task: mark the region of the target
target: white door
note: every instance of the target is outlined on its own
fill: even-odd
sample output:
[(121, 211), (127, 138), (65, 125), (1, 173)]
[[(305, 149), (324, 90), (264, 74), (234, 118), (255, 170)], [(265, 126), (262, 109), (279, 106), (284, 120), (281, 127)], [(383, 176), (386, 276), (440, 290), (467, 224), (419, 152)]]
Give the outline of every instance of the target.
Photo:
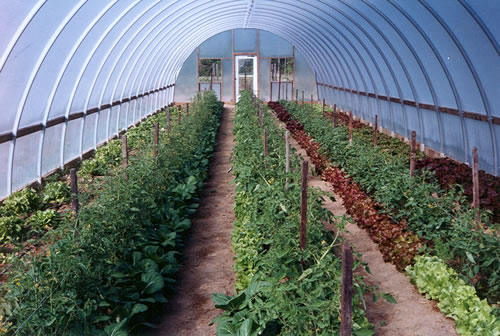
[(252, 90), (255, 95), (257, 95), (257, 88), (258, 82), (257, 75), (256, 56), (235, 56), (235, 75), (236, 73), (235, 83), (236, 101), (240, 100), (239, 99), (240, 92), (244, 90)]

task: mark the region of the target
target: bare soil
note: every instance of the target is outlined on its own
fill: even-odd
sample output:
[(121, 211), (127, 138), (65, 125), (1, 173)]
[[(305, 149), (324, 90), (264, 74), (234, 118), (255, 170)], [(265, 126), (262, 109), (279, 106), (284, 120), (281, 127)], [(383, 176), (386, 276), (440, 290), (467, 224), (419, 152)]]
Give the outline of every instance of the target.
[[(454, 321), (444, 316), (439, 310), (435, 301), (428, 300), (419, 293), (414, 285), (410, 283), (409, 278), (397, 270), (394, 265), (384, 262), (382, 255), (377, 246), (371, 239), (366, 231), (360, 228), (352, 221), (345, 226), (347, 231), (342, 235), (347, 243), (352, 245), (354, 249), (362, 254), (362, 261), (368, 264), (371, 274), (366, 273), (363, 269), (358, 269), (357, 273), (363, 276), (367, 284), (377, 286), (382, 292), (389, 293), (397, 300), (397, 304), (389, 303), (382, 299), (373, 302), (372, 295), (368, 294), (365, 298), (367, 305), (367, 317), (375, 326), (376, 336), (440, 336), (457, 335)], [(333, 196), (335, 202), (326, 197), (324, 207), (337, 216), (347, 215), (340, 196), (334, 193), (331, 186), (316, 175), (310, 174), (309, 181), (310, 186), (317, 187)], [(291, 136), (290, 143), (302, 157), (311, 162), (307, 154)], [(281, 128), (285, 127), (276, 119)]]
[(234, 107), (225, 107), (222, 118), (215, 152), (209, 169), (208, 178), (202, 190), (200, 206), (197, 212), (192, 219), (192, 227), (183, 252), (183, 264), (179, 279), (177, 292), (166, 305), (165, 315), (154, 335), (161, 336), (207, 336), (216, 334), (215, 325), (209, 326), (211, 320), (221, 312), (213, 306), (211, 299), (211, 293), (218, 292), (233, 296), (234, 290), (233, 254), (231, 246), (231, 235), (234, 219), (234, 185), (230, 183), (233, 179), (231, 172), (230, 158), (234, 145), (234, 137), (232, 133), (234, 114)]

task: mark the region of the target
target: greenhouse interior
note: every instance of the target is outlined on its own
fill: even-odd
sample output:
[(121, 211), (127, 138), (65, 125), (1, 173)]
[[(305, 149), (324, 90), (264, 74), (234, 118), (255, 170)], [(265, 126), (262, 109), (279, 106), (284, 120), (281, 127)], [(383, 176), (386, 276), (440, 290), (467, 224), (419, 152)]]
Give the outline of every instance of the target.
[(0, 2), (0, 290), (0, 335), (187, 336), (327, 335), (356, 336), (500, 336), (500, 0), (4, 0)]

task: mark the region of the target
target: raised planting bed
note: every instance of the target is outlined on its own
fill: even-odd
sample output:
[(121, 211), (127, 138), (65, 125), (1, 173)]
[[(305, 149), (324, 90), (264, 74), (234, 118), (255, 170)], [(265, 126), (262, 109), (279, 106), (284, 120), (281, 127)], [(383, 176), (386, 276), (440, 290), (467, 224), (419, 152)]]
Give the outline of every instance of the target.
[(1, 325), (0, 334), (11, 335), (126, 335), (148, 325), (166, 300), (180, 266), (178, 260), (186, 231), (190, 226), (189, 216), (195, 212), (198, 205), (197, 194), (206, 176), (209, 160), (215, 144), (218, 122), (222, 106), (212, 93), (198, 98), (187, 116), (169, 133), (161, 131), (157, 157), (153, 141), (143, 144), (129, 160), (128, 167), (118, 166), (106, 176), (95, 180), (90, 190), (97, 190), (91, 201), (83, 205), (78, 214), (78, 218), (49, 231), (46, 236), (49, 243), (42, 253), (30, 254), (12, 264), (7, 281), (1, 288), (2, 299), (0, 306)]
[[(215, 319), (218, 335), (339, 335), (340, 324), (341, 260), (332, 252), (340, 243), (340, 239), (324, 228), (324, 222), (343, 224), (341, 220), (332, 217), (331, 213), (323, 208), (320, 191), (308, 189), (306, 246), (301, 250), (299, 237), (301, 196), (300, 179), (300, 163), (294, 154), (291, 158), (291, 173), (285, 173), (285, 144), (282, 131), (275, 126), (271, 117), (264, 111), (262, 129), (259, 125), (256, 108), (249, 93), (244, 92), (237, 105), (234, 131), (236, 139), (233, 161), (236, 187), (235, 224), (233, 235), (233, 249), (235, 253), (236, 288), (238, 293), (233, 297), (221, 294), (213, 294), (214, 303), (225, 312)], [(358, 276), (354, 281), (353, 306), (353, 335), (373, 335), (373, 326), (368, 322), (363, 309), (363, 293), (366, 287)], [(267, 155), (264, 155), (264, 127), (267, 135)], [(353, 267), (360, 266), (357, 261)]]
[(471, 209), (465, 196), (453, 189), (442, 189), (439, 184), (433, 181), (431, 172), (425, 171), (413, 178), (409, 176), (409, 170), (406, 161), (395, 158), (387, 160), (385, 155), (380, 153), (380, 149), (355, 137), (350, 145), (348, 141), (348, 130), (343, 126), (334, 128), (320, 113), (311, 113), (311, 110), (291, 103), (283, 103), (294, 120), (298, 121), (315, 141), (321, 145), (319, 152), (331, 160), (334, 166), (339, 168), (360, 185), (363, 190), (377, 202), (380, 211), (390, 216), (395, 222), (405, 224), (408, 230), (418, 235), (420, 239), (426, 243), (422, 252), (435, 254), (456, 270), (461, 277), (476, 288), (479, 297), (488, 299), (489, 303), (493, 304), (499, 301), (500, 285), (500, 259), (498, 253), (500, 246), (499, 231), (488, 226), (489, 220), (488, 215), (483, 212), (480, 223), (476, 219), (476, 209)]

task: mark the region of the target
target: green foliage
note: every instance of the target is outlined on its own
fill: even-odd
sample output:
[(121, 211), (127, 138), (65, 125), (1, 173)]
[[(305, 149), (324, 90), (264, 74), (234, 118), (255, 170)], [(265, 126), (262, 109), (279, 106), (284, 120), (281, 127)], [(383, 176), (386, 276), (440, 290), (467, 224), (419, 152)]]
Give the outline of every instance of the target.
[(6, 216), (13, 215), (22, 216), (30, 213), (38, 209), (40, 205), (40, 199), (36, 191), (31, 188), (26, 188), (22, 190), (14, 193), (4, 200), (3, 206), (0, 209), (1, 214)]
[[(353, 143), (349, 145), (347, 128), (343, 126), (333, 128), (331, 123), (326, 121), (318, 110), (312, 113), (311, 107), (303, 107), (292, 103), (282, 102), (290, 114), (303, 124), (305, 129), (321, 146), (322, 153), (330, 159), (332, 163), (341, 167), (366, 191), (372, 195), (381, 206), (381, 211), (386, 212), (397, 222), (407, 223), (409, 230), (430, 241), (436, 241), (440, 244), (438, 253), (447, 250), (452, 252), (448, 264), (460, 273), (461, 277), (475, 286), (480, 297), (487, 298), (492, 303), (499, 302), (500, 284), (500, 239), (497, 230), (491, 225), (492, 229), (488, 232), (474, 223), (475, 210), (471, 209), (459, 187), (444, 191), (435, 180), (433, 173), (423, 170), (415, 178), (410, 178), (408, 162), (405, 151), (398, 151), (392, 154), (379, 147), (374, 148), (371, 141), (364, 137), (353, 137)], [(481, 261), (474, 264), (469, 260), (468, 255), (474, 255), (476, 259)], [(483, 213), (483, 221), (488, 222), (487, 215)], [(428, 246), (432, 253), (432, 243)]]
[[(269, 156), (263, 157), (262, 129), (258, 127), (256, 112), (248, 92), (243, 92), (236, 110), (234, 131), (236, 142), (232, 160), (236, 186), (235, 211), (236, 219), (232, 239), (235, 256), (236, 286), (238, 293), (235, 297), (218, 294), (213, 295), (214, 304), (225, 312), (214, 320), (217, 324), (217, 335), (333, 335), (339, 333), (340, 292), (341, 261), (331, 252), (341, 241), (330, 232), (324, 229), (323, 222), (343, 222), (322, 207), (322, 195), (318, 190), (310, 189), (308, 199), (308, 215), (307, 248), (302, 251), (299, 247), (300, 200), (300, 162), (294, 154), (291, 159), (291, 173), (284, 173), (285, 149), (282, 133), (273, 123), (272, 119), (265, 112), (264, 125), (268, 132)], [(354, 334), (373, 335), (373, 327), (368, 321), (363, 310), (363, 293), (366, 288), (361, 279), (357, 278), (355, 285), (356, 293), (353, 304)]]
[(0, 244), (11, 242), (16, 242), (21, 238), (24, 231), (24, 221), (17, 216), (0, 216)]
[(49, 204), (53, 205), (62, 204), (70, 201), (71, 195), (69, 186), (65, 182), (59, 181), (54, 181), (56, 182), (51, 182), (45, 185), (41, 195), (41, 199), (44, 204)]
[[(179, 250), (183, 243), (183, 234), (190, 226), (189, 216), (196, 210), (199, 201), (196, 195), (207, 173), (209, 159), (215, 143), (217, 127), (222, 105), (217, 102), (214, 93), (198, 98), (192, 107), (190, 116), (184, 118), (181, 125), (176, 124), (169, 137), (164, 131), (161, 136), (158, 158), (153, 156), (153, 148), (148, 141), (130, 159), (128, 169), (118, 168), (110, 171), (111, 175), (95, 181), (94, 190), (99, 190), (92, 202), (83, 206), (79, 213), (78, 222), (69, 221), (61, 223), (57, 229), (49, 231), (47, 239), (52, 242), (46, 251), (18, 261), (11, 268), (8, 281), (1, 288), (2, 302), (1, 311), (12, 324), (5, 335), (13, 335), (17, 330), (24, 335), (125, 335), (140, 332), (141, 328), (146, 327), (166, 301), (166, 296), (172, 292), (175, 275), (179, 268)], [(43, 218), (41, 214), (32, 217)]]
[(30, 229), (36, 232), (42, 232), (58, 226), (60, 219), (58, 214), (55, 210), (51, 209), (45, 210), (40, 210), (36, 212), (31, 216), (27, 219), (26, 223), (29, 225)]
[(406, 271), (421, 293), (425, 293), (427, 298), (433, 299), (439, 301), (438, 306), (443, 313), (455, 320), (457, 331), (460, 335), (469, 336), (479, 335), (484, 336), (500, 335), (500, 320), (493, 314), (493, 308), (489, 306), (486, 300), (480, 300), (476, 294), (474, 287), (468, 285), (461, 279), (457, 276), (456, 272), (435, 256), (417, 256), (415, 265), (407, 267)]

